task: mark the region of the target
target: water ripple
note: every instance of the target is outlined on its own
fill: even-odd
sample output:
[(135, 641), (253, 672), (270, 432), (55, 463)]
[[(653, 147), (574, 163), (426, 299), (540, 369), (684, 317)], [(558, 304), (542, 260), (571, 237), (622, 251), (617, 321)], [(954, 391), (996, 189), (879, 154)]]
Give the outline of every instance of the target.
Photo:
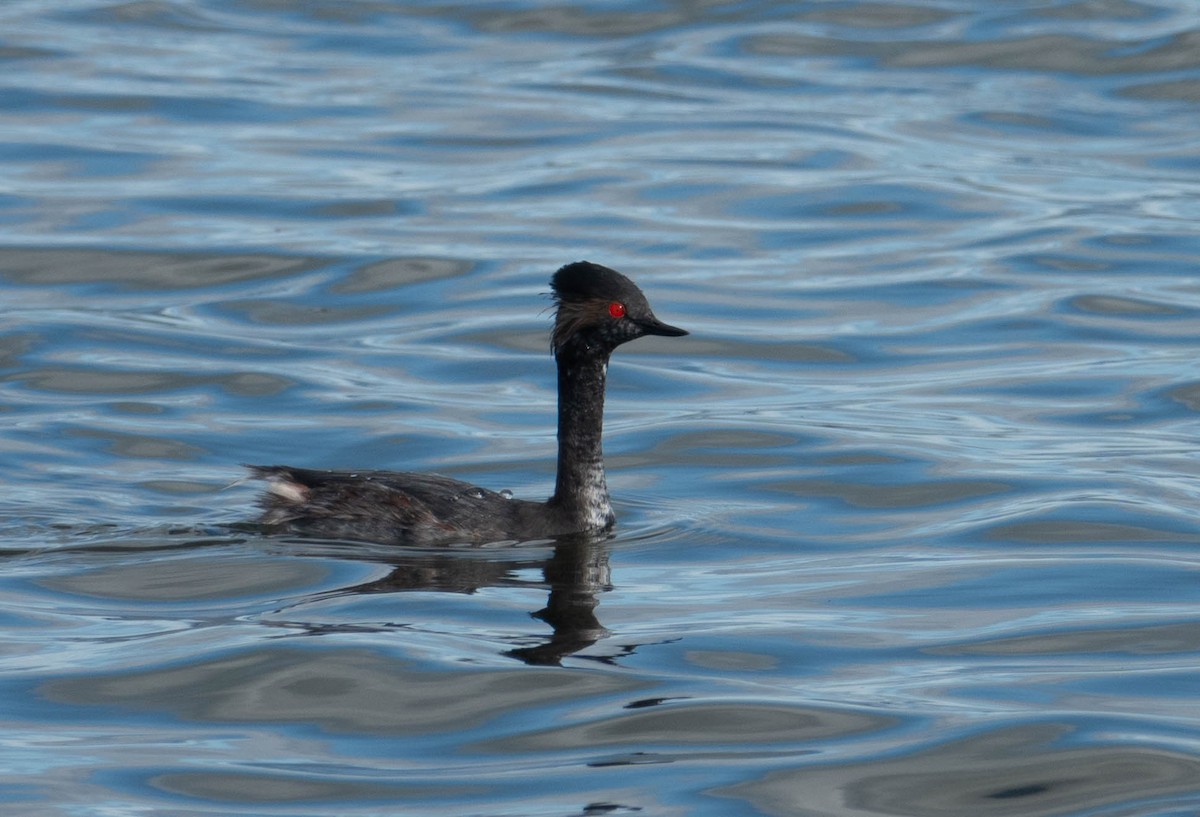
[[(667, 4), (75, 0), (0, 4), (0, 302), (0, 475), (3, 797), (22, 814), (796, 814), (1172, 815), (1197, 812), (1196, 615), (1198, 328), (1197, 12), (1186, 0)], [(611, 539), (427, 550), (261, 536), (240, 462), (435, 470), (536, 499), (553, 490), (556, 385), (547, 344), (550, 272), (579, 257), (618, 266), (643, 284), (659, 315), (693, 334), (624, 346), (610, 367), (605, 453), (619, 521)]]

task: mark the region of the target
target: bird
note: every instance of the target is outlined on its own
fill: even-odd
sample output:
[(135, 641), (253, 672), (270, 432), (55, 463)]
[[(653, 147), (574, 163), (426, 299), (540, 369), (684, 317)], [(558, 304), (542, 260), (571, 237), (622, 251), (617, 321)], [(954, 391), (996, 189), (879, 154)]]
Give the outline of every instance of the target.
[(266, 488), (259, 499), (260, 523), (267, 531), (321, 538), (387, 544), (427, 545), (457, 543), (468, 544), (545, 539), (574, 534), (598, 534), (610, 530), (616, 522), (607, 486), (602, 450), (603, 413), (607, 370), (611, 354), (620, 345), (647, 335), (679, 337), (689, 332), (658, 320), (643, 292), (628, 277), (603, 265), (579, 260), (557, 269), (550, 282), (555, 308), (550, 347), (556, 363), (558, 392), (557, 469), (554, 493), (545, 501), (514, 499), (509, 492), (497, 492), (439, 474), (380, 470), (323, 470), (277, 465), (249, 465), (250, 477), (266, 481)]

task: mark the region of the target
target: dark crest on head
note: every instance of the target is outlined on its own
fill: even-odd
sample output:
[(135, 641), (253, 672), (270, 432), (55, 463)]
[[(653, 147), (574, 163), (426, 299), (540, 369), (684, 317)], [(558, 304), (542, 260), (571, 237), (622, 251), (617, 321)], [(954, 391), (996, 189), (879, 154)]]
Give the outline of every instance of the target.
[(688, 334), (684, 330), (664, 324), (655, 317), (645, 296), (635, 284), (620, 272), (584, 260), (564, 266), (556, 272), (551, 282), (557, 307), (556, 319), (551, 338), (551, 347), (557, 357), (571, 350), (607, 354), (621, 344), (648, 334), (678, 336)]

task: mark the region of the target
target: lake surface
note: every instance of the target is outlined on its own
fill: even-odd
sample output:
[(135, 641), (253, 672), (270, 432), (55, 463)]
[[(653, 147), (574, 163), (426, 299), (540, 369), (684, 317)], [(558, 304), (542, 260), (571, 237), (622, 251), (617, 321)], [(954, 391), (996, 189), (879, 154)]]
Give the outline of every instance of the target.
[[(1099, 817), (1200, 813), (1200, 7), (1189, 0), (640, 3), (440, 2), (11, 0), (0, 7), (0, 650), (0, 811), (24, 816), (357, 815)], [(427, 549), (265, 536), (251, 527), (256, 492), (240, 463), (432, 470), (536, 499), (553, 490), (555, 387), (548, 347), (550, 274), (580, 257), (611, 265), (640, 282), (662, 320), (692, 330), (689, 338), (647, 338), (620, 349), (610, 368), (605, 451), (619, 522), (610, 539)]]

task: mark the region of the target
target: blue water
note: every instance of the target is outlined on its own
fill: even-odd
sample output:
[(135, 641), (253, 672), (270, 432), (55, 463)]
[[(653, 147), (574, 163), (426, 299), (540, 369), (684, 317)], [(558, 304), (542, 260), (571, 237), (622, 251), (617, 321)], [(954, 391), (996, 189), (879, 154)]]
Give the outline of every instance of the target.
[[(0, 6), (0, 808), (7, 815), (361, 815), (1103, 817), (1200, 813), (1200, 119), (1200, 8), (1188, 0), (770, 3), (107, 2), (10, 0)], [(606, 451), (619, 526), (605, 542), (421, 549), (262, 536), (247, 527), (256, 496), (239, 463), (433, 470), (537, 499), (553, 488), (555, 386), (548, 342), (549, 274), (579, 257), (618, 267), (642, 284), (660, 317), (693, 333), (623, 346), (610, 367)]]

